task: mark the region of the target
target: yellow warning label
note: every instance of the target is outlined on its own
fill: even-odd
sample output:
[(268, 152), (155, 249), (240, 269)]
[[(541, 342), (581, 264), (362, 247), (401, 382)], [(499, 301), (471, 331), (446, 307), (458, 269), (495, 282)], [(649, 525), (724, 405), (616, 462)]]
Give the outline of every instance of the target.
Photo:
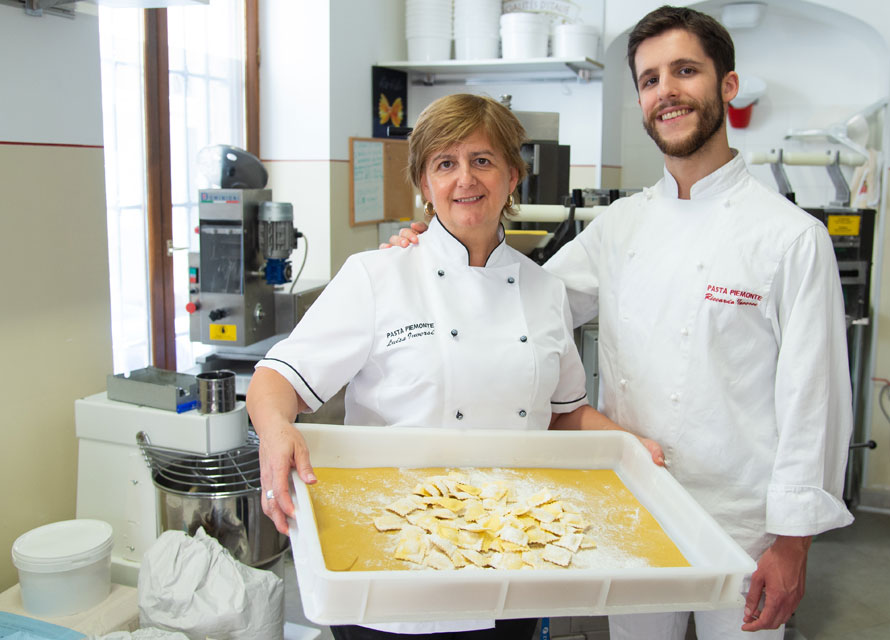
[(839, 215), (829, 215), (827, 219), (827, 227), (830, 235), (835, 236), (858, 236), (860, 233), (860, 223), (861, 219), (859, 216)]
[(210, 340), (229, 341), (237, 341), (237, 332), (236, 325), (210, 324), (209, 327), (209, 336)]

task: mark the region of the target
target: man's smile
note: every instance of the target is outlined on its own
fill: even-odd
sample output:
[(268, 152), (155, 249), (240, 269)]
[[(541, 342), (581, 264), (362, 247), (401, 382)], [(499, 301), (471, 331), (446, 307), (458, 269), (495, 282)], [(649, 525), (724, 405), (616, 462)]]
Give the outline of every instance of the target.
[(678, 117), (691, 113), (691, 110), (687, 108), (682, 108), (680, 109), (674, 109), (660, 115), (659, 118), (662, 122), (672, 120)]

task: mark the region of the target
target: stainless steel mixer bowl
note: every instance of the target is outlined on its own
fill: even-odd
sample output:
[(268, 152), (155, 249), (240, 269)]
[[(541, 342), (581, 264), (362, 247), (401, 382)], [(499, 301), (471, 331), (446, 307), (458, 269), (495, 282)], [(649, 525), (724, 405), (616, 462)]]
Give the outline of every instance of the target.
[(288, 549), (289, 539), (276, 530), (273, 522), (265, 516), (262, 510), (259, 490), (252, 489), (241, 493), (209, 496), (166, 489), (156, 485), (158, 497), (159, 521), (162, 530), (180, 530), (192, 535), (202, 526), (206, 533), (216, 539), (239, 561), (250, 566), (261, 568), (274, 562)]
[(213, 477), (207, 477), (209, 458), (197, 460), (187, 472), (183, 472), (188, 459), (181, 459), (170, 466), (156, 470), (153, 476), (157, 494), (158, 520), (161, 531), (176, 530), (192, 535), (202, 526), (206, 533), (216, 539), (238, 560), (250, 566), (262, 568), (275, 562), (289, 548), (289, 538), (276, 530), (274, 524), (262, 511), (258, 469), (246, 474), (244, 468), (224, 455), (214, 460)]

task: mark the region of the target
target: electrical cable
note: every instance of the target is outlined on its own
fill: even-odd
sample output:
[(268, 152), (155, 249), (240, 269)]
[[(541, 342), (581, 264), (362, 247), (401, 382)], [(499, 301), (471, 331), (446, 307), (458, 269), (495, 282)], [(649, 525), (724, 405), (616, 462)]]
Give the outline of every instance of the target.
[(885, 397), (890, 395), (890, 380), (883, 378), (873, 377), (872, 382), (880, 382), (884, 384), (879, 393), (879, 407), (887, 420), (890, 422), (890, 413), (885, 406)]
[(296, 275), (290, 288), (289, 293), (293, 293), (293, 290), (305, 266), (308, 254), (308, 238), (303, 234), (304, 253), (301, 265)]
[(886, 384), (882, 387), (879, 396), (879, 406), (886, 419), (890, 422), (890, 414), (885, 406), (885, 397), (890, 396), (890, 385)]

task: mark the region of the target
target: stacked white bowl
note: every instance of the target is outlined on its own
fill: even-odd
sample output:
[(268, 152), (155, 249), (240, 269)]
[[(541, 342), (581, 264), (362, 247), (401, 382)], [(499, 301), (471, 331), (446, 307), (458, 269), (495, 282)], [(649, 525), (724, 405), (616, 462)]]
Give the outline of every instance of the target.
[(451, 59), (452, 23), (452, 0), (406, 0), (406, 36), (408, 48), (408, 60), (413, 61), (436, 61)]
[(542, 13), (520, 12), (512, 12), (501, 15), (500, 20), (500, 29), (502, 49), (502, 58), (507, 59), (519, 59), (542, 58), (547, 57), (550, 28), (550, 17)]
[(499, 22), (502, 8), (501, 0), (454, 0), (454, 25), (455, 59), (488, 59), (497, 58), (499, 54)]

